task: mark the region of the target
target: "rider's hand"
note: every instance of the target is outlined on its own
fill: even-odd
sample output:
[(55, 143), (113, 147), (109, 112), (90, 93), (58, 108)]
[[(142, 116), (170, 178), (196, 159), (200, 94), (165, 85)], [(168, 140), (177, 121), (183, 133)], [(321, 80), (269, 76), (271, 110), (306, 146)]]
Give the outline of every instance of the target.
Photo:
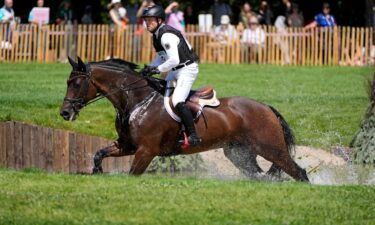
[(155, 74), (159, 74), (160, 72), (156, 66), (153, 66), (145, 65), (143, 69), (139, 72), (143, 75), (141, 76), (151, 76)]

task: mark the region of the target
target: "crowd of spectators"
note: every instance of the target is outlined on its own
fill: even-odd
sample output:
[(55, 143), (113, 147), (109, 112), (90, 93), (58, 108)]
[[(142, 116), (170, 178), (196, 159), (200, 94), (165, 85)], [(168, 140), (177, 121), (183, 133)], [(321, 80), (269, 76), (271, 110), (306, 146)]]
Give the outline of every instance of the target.
[[(331, 27), (336, 26), (336, 21), (334, 16), (330, 12), (330, 3), (324, 3), (321, 12), (317, 13), (313, 20), (307, 24), (303, 14), (300, 9), (299, 5), (289, 0), (280, 0), (281, 9), (277, 10), (277, 15), (267, 0), (260, 0), (258, 5), (252, 6), (249, 1), (243, 3), (238, 14), (234, 14), (233, 7), (223, 0), (214, 0), (214, 3), (209, 7), (208, 12), (212, 17), (212, 25), (211, 40), (217, 44), (227, 45), (232, 43), (232, 41), (238, 38), (242, 46), (246, 46), (252, 49), (252, 52), (256, 52), (265, 47), (265, 32), (262, 28), (263, 25), (271, 25), (276, 27), (278, 35), (285, 34), (288, 27), (303, 27), (307, 30), (319, 27)], [(141, 15), (146, 8), (157, 4), (152, 0), (127, 0), (123, 6), (123, 0), (108, 0), (107, 8), (108, 18), (112, 26), (112, 30), (116, 27), (126, 29), (129, 24), (133, 25), (137, 25), (136, 35), (142, 35), (144, 27)], [(44, 21), (42, 22), (37, 20), (35, 15), (37, 11), (44, 7), (48, 8), (50, 6), (45, 6), (44, 0), (35, 0), (35, 6), (31, 10), (28, 17), (28, 23), (41, 25), (52, 22), (56, 24), (72, 24), (76, 23), (89, 24), (94, 24), (93, 13), (93, 9), (91, 5), (86, 5), (79, 20), (74, 13), (71, 0), (61, 0), (58, 8), (56, 12), (49, 12), (54, 15), (54, 20)], [(188, 2), (183, 2), (171, 1), (169, 5), (165, 5), (166, 23), (184, 33), (187, 24), (198, 24), (198, 16), (192, 4)], [(0, 23), (6, 24), (10, 25), (7, 34), (7, 40), (12, 38), (12, 27), (16, 24), (21, 22), (19, 17), (17, 17), (13, 9), (13, 0), (4, 0), (4, 5), (0, 10)], [(277, 38), (276, 37), (275, 41), (280, 45), (280, 49), (286, 49), (282, 52), (288, 52), (288, 44)], [(285, 56), (285, 61), (289, 61), (289, 56)], [(232, 25), (238, 21), (237, 27)]]

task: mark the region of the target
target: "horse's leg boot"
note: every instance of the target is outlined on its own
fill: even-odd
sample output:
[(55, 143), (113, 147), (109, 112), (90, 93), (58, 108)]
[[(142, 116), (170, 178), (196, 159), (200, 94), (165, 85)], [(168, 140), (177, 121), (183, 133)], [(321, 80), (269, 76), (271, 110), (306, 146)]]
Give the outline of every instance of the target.
[[(189, 145), (194, 146), (196, 146), (200, 144), (201, 140), (196, 133), (193, 116), (190, 110), (186, 107), (185, 103), (181, 102), (176, 105), (176, 108), (181, 119), (184, 125), (187, 132), (188, 137), (188, 141)], [(184, 140), (182, 140), (178, 142), (181, 144), (184, 144)]]

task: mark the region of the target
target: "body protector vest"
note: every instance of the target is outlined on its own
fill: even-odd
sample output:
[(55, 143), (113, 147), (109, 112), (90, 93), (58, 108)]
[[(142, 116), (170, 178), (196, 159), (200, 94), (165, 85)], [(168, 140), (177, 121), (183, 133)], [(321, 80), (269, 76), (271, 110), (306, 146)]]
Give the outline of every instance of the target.
[(192, 48), (190, 48), (187, 42), (181, 33), (181, 32), (168, 25), (164, 25), (159, 28), (157, 37), (155, 33), (153, 35), (153, 45), (156, 51), (160, 56), (162, 51), (162, 55), (163, 55), (167, 54), (161, 43), (161, 38), (164, 33), (171, 33), (177, 36), (180, 40), (178, 46), (178, 52), (180, 61), (179, 64), (185, 63), (185, 62), (189, 61), (198, 62), (199, 58)]

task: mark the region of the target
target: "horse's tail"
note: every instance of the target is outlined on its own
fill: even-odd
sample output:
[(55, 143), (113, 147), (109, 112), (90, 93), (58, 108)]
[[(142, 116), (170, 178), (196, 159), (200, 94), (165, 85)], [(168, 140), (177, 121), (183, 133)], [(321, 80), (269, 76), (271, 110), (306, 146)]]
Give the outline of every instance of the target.
[(288, 124), (284, 118), (274, 107), (270, 106), (269, 106), (270, 108), (274, 113), (278, 119), (282, 127), (284, 135), (284, 139), (286, 143), (288, 150), (291, 155), (294, 155), (294, 153), (295, 139), (292, 131)]

